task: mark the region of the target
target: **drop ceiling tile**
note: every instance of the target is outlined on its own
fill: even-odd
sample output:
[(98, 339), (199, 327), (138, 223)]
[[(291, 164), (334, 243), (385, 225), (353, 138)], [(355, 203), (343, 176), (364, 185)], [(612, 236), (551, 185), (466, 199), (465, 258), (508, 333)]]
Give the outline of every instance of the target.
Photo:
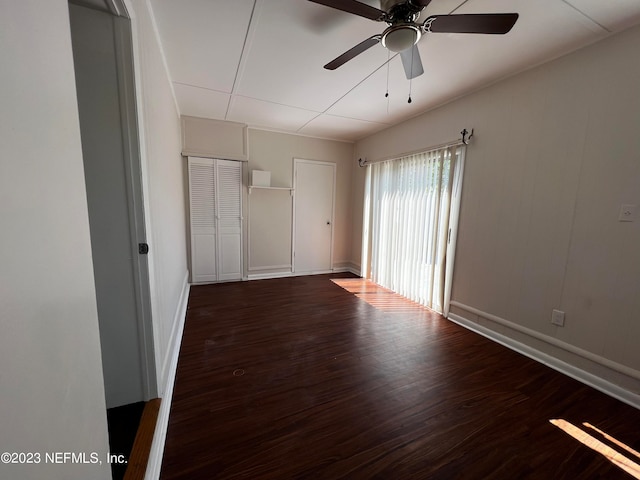
[(428, 16), (433, 15), (443, 15), (452, 13), (459, 13), (455, 12), (460, 6), (464, 4), (466, 0), (433, 0), (423, 12), (422, 10), (419, 22), (423, 22)]
[[(182, 0), (151, 0), (181, 111), (185, 115), (234, 120), (262, 127), (351, 140), (379, 130), (381, 125), (394, 124), (507, 76), (567, 53), (608, 35), (608, 30), (619, 30), (640, 22), (640, 0), (434, 0), (420, 16), (451, 13), (518, 12), (521, 19), (507, 36), (487, 35), (432, 34), (424, 37), (419, 45), (425, 73), (411, 82), (413, 103), (406, 104), (409, 88), (399, 58), (392, 59), (389, 68), (389, 100), (384, 97), (387, 84), (387, 51), (378, 44), (334, 71), (326, 71), (322, 66), (359, 42), (383, 31), (386, 25), (303, 0)], [(363, 0), (376, 7), (379, 0)]]
[[(396, 123), (491, 83), (516, 71), (520, 71), (605, 35), (605, 31), (564, 3), (557, 0), (537, 0), (534, 4), (524, 1), (515, 2), (508, 0), (475, 0), (472, 5), (466, 4), (455, 13), (505, 12), (514, 11), (520, 13), (520, 17), (514, 29), (506, 35), (428, 34), (419, 42), (419, 49), (425, 73), (409, 82), (405, 77), (399, 55), (390, 61), (388, 73), (386, 67), (380, 68), (331, 107), (326, 113), (371, 121)], [(549, 18), (541, 24), (538, 8), (543, 8), (550, 13)], [(389, 99), (384, 97), (389, 82)], [(407, 102), (410, 87), (412, 103)], [(536, 42), (532, 41), (532, 32), (535, 32)]]
[(374, 46), (337, 70), (329, 71), (323, 68), (325, 64), (370, 36), (380, 33), (385, 25), (342, 12), (337, 12), (342, 21), (327, 33), (309, 27), (310, 20), (316, 15), (326, 15), (329, 7), (302, 0), (271, 0), (257, 3), (254, 25), (250, 33), (235, 93), (245, 96), (322, 112), (370, 73), (386, 61), (388, 52), (380, 45)]
[(573, 6), (606, 28), (611, 31), (619, 31), (636, 24), (640, 23), (640, 1), (636, 0), (616, 0), (616, 2), (596, 0), (564, 0), (569, 4)]
[[(454, 57), (466, 61), (471, 57), (482, 57), (479, 62), (474, 58), (470, 61), (493, 68), (498, 67), (505, 71), (520, 69), (560, 56), (606, 36), (607, 31), (577, 11), (571, 5), (559, 0), (537, 0), (533, 2), (525, 0), (476, 0), (463, 5), (456, 13), (507, 12), (518, 12), (520, 16), (511, 32), (505, 35), (461, 35), (451, 34), (437, 35), (465, 44), (467, 54), (462, 57)], [(467, 42), (464, 37), (470, 37)]]
[(323, 114), (314, 119), (297, 132), (302, 134), (324, 138), (349, 141), (354, 141), (381, 130), (388, 127), (388, 125), (381, 123), (370, 122), (349, 118), (331, 115)]
[(231, 102), (226, 120), (240, 122), (256, 127), (271, 128), (279, 130), (291, 131), (295, 131), (319, 114), (317, 112), (240, 96), (234, 96)]
[[(437, 101), (434, 95), (439, 84), (446, 85), (441, 76), (429, 71), (425, 62), (425, 74), (414, 79), (410, 82), (406, 79), (400, 56), (395, 56), (389, 61), (388, 66), (383, 66), (328, 110), (328, 114), (353, 118), (366, 121), (393, 124), (420, 113)], [(421, 46), (421, 58), (427, 58), (427, 49)], [(408, 102), (410, 94), (412, 102)], [(389, 96), (385, 96), (388, 90)]]
[(232, 1), (218, 0), (151, 0), (172, 79), (177, 82), (231, 93), (254, 3), (252, 0), (236, 0)]
[(198, 88), (174, 83), (174, 89), (180, 110), (181, 115), (218, 119), (224, 119), (228, 106), (230, 95), (202, 88)]

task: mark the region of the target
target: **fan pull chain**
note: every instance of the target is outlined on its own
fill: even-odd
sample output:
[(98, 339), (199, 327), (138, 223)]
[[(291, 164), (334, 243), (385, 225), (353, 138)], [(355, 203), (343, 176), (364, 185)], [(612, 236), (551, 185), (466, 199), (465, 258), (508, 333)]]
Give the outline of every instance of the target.
[(385, 97), (387, 100), (387, 114), (389, 114), (389, 82), (390, 62), (390, 52), (391, 51), (387, 50), (388, 54), (387, 66), (387, 70), (386, 89)]
[(409, 90), (408, 103), (411, 104), (412, 102), (411, 94), (412, 90), (412, 83), (414, 64), (414, 50), (415, 50), (412, 46), (411, 56), (411, 60), (410, 77)]

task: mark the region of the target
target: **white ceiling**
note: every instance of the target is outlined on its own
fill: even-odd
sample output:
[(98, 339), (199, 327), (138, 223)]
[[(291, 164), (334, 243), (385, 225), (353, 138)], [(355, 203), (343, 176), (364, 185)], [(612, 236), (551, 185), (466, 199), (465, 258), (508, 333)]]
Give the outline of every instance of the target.
[[(355, 141), (504, 77), (561, 55), (640, 23), (640, 0), (435, 0), (421, 15), (422, 20), (431, 14), (517, 12), (521, 17), (508, 35), (431, 34), (424, 36), (418, 45), (426, 73), (410, 82), (406, 79), (399, 56), (392, 56), (387, 69), (388, 51), (378, 44), (333, 72), (322, 66), (369, 36), (382, 32), (386, 25), (303, 0), (151, 0), (153, 10), (181, 114), (246, 123), (250, 126), (332, 139)], [(378, 0), (363, 0), (367, 4), (379, 7)], [(412, 104), (406, 103), (411, 88)], [(390, 96), (386, 99), (387, 77)]]

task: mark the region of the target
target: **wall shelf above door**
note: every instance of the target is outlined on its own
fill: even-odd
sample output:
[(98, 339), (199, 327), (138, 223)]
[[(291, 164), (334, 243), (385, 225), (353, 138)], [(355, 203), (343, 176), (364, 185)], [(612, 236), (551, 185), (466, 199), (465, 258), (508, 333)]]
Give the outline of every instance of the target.
[(249, 195), (251, 194), (252, 190), (253, 189), (274, 190), (289, 190), (290, 192), (292, 196), (294, 192), (294, 188), (290, 187), (277, 187), (257, 186), (251, 186), (251, 185), (247, 188), (249, 188)]

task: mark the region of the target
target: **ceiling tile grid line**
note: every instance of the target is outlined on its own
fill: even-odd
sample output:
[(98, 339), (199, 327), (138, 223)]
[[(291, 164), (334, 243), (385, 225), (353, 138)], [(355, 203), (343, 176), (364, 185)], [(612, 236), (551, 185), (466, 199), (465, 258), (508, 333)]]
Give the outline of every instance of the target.
[(234, 94), (231, 96), (238, 98), (244, 98), (258, 101), (280, 106), (282, 106), (310, 112), (317, 114), (326, 113), (323, 111), (319, 111), (315, 110), (294, 105), (287, 104), (260, 98), (253, 97), (246, 95), (238, 94)]
[[(249, 54), (254, 45), (257, 41), (255, 38), (257, 27), (261, 21), (267, 22), (270, 20), (264, 18), (264, 12), (269, 11), (269, 7), (273, 10), (278, 8), (278, 6), (273, 6), (275, 2), (272, 0), (257, 0), (259, 13), (256, 17), (258, 19), (254, 22), (255, 28), (252, 29), (250, 42), (243, 59), (243, 68), (248, 60)], [(353, 87), (346, 87), (346, 92), (343, 86), (341, 92), (336, 92), (335, 96), (326, 102), (324, 108), (311, 108), (297, 104), (294, 106), (297, 108), (303, 108), (307, 110), (321, 113), (325, 112), (338, 100), (354, 88), (360, 81), (361, 81), (359, 78)], [(247, 95), (245, 92), (245, 96), (279, 104), (292, 105), (285, 102), (275, 101), (267, 96), (263, 95)], [(302, 4), (302, 7), (298, 6), (297, 8), (309, 8), (308, 5), (314, 5), (308, 2), (297, 0), (298, 3)], [(297, 39), (293, 38), (287, 43), (296, 44)], [(267, 42), (274, 39), (270, 37), (266, 37)], [(246, 73), (244, 67), (241, 75), (244, 76)], [(266, 40), (262, 31), (263, 35), (262, 40)], [(322, 43), (326, 43), (323, 38)], [(309, 50), (313, 51), (315, 49), (311, 48)], [(237, 90), (232, 93), (237, 94)], [(357, 19), (366, 21), (364, 19)], [(312, 94), (308, 96), (314, 96)], [(344, 15), (341, 11), (340, 13)]]
[[(379, 35), (386, 25), (306, 0), (170, 0), (148, 0), (151, 4), (168, 74), (179, 112), (184, 115), (242, 122), (255, 127), (319, 137), (354, 141), (372, 134), (384, 126), (397, 124), (451, 101), (603, 39), (640, 23), (640, 0), (618, 0), (611, 2), (591, 0), (433, 0), (421, 14), (422, 19), (434, 15), (516, 12), (520, 15), (514, 29), (506, 35), (467, 35), (443, 33), (424, 35), (418, 46), (425, 72), (412, 80), (412, 104), (407, 103), (408, 82), (398, 55), (389, 58), (388, 51), (379, 43), (333, 71), (326, 70), (321, 65), (373, 35)], [(359, 0), (371, 6), (379, 6), (379, 0)], [(384, 96), (388, 83), (389, 98)]]
[(171, 92), (176, 110), (180, 114), (181, 112), (180, 105), (172, 83), (172, 76), (170, 67), (166, 55), (164, 44), (158, 23), (155, 10), (149, 0), (147, 0), (147, 7), (154, 36), (159, 49), (161, 59), (164, 71), (166, 76), (169, 81), (170, 92)]
[(456, 7), (449, 12), (449, 14), (453, 14), (459, 9), (465, 5), (469, 0), (464, 0)]
[[(388, 60), (373, 71), (352, 87), (345, 93), (330, 105), (321, 113), (317, 116), (302, 126), (297, 130), (298, 132), (306, 127), (307, 125), (315, 120), (322, 115), (327, 113), (331, 108), (337, 104), (344, 98), (354, 91), (357, 87), (363, 83), (378, 71), (386, 65), (388, 65), (390, 61), (399, 54), (396, 54), (388, 59)], [(349, 118), (355, 120), (363, 120), (357, 118), (345, 116), (340, 116), (344, 118)], [(387, 125), (390, 125), (390, 123), (384, 122), (370, 122), (373, 123), (379, 123)]]
[(321, 115), (338, 119), (354, 120), (360, 122), (378, 125), (383, 126), (389, 126), (393, 124), (389, 122), (372, 121), (370, 120), (364, 120), (356, 118), (346, 116), (342, 115), (332, 114), (326, 113), (322, 113)]
[(562, 2), (566, 4), (570, 7), (595, 24), (606, 31), (606, 32), (611, 33), (611, 30), (599, 22), (594, 19), (567, 0), (561, 0)]
[(257, 0), (254, 0), (250, 15), (249, 20), (243, 44), (234, 79), (229, 100), (225, 114), (225, 120), (228, 117), (231, 104), (232, 97), (234, 93), (241, 70), (242, 63), (245, 56), (245, 52), (247, 47), (254, 22), (254, 17), (256, 9)]
[(229, 95), (232, 93), (230, 92), (197, 85), (190, 84), (183, 82), (177, 81), (173, 81), (173, 84), (187, 87), (199, 89), (208, 91), (213, 92)]
[[(292, 105), (259, 98), (238, 94), (233, 94), (223, 91), (200, 86), (187, 84), (183, 82), (178, 82), (174, 81), (173, 84), (178, 86), (182, 86), (213, 92), (227, 95), (230, 97), (244, 98), (286, 107), (308, 111), (320, 115), (328, 112), (328, 111), (338, 100), (331, 105), (324, 111), (319, 111)], [(345, 118), (353, 118), (343, 115), (333, 115)], [(390, 124), (387, 122), (371, 122), (374, 123)], [(352, 119), (359, 120), (356, 117)]]

